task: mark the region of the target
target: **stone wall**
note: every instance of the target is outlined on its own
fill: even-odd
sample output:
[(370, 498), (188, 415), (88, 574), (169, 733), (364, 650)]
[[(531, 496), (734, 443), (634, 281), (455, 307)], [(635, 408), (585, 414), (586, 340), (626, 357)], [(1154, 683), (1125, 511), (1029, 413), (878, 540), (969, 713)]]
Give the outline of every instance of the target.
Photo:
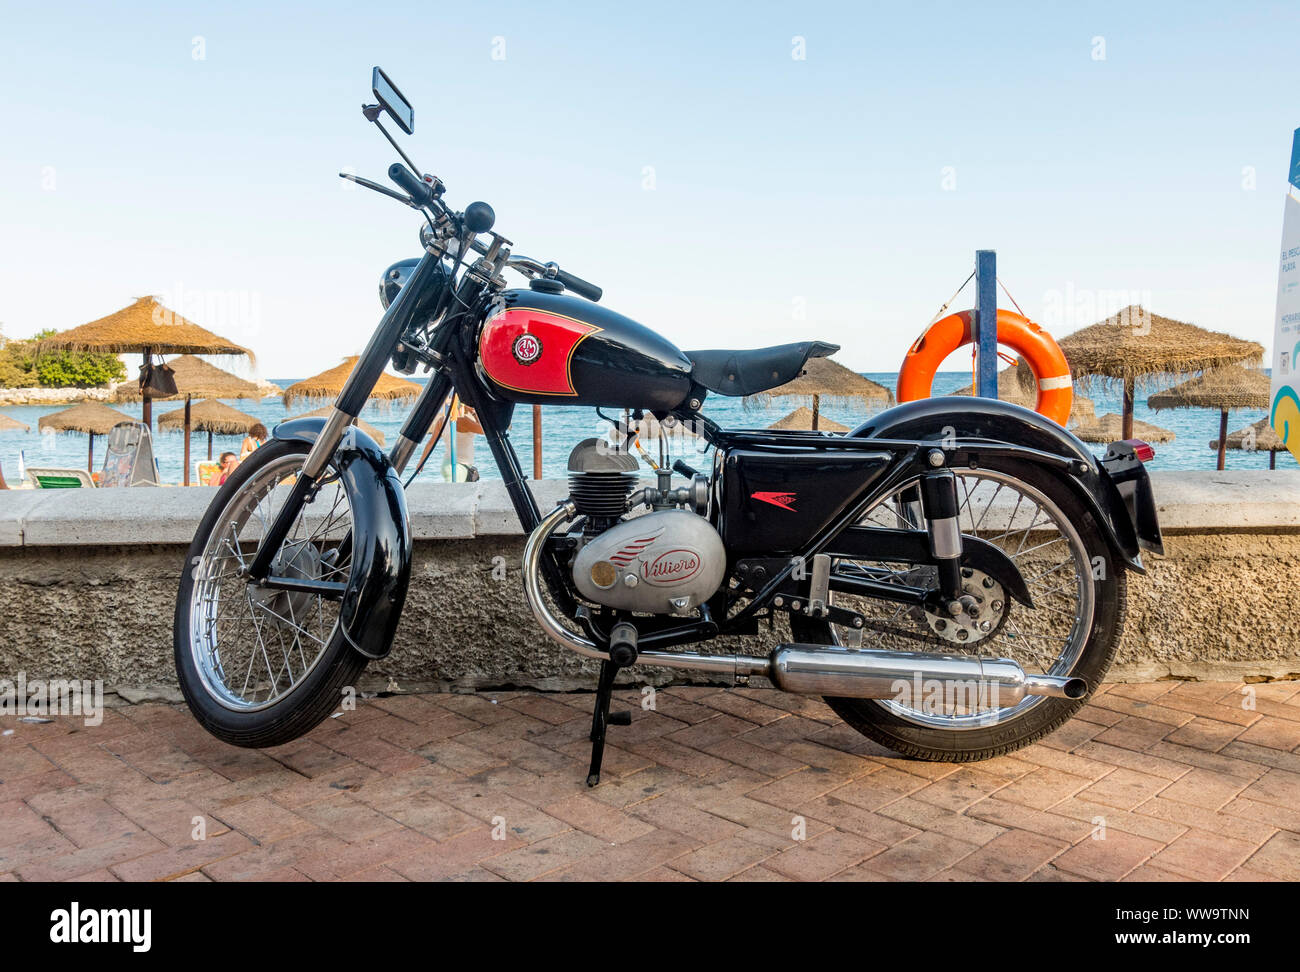
[[(142, 489), (125, 490), (0, 491), (0, 678), (24, 671), (30, 677), (100, 678), (124, 695), (175, 693), (171, 640), (174, 599), (188, 541), (213, 489)], [(1300, 477), (1293, 472), (1182, 472), (1152, 476), (1167, 537), (1165, 557), (1147, 556), (1148, 576), (1130, 575), (1128, 625), (1112, 678), (1122, 680), (1300, 677), (1300, 649), (1289, 609), (1300, 601)], [(408, 495), (416, 541), (412, 583), (399, 635), (391, 656), (368, 667), (366, 687), (470, 689), (511, 686), (568, 689), (592, 685), (592, 665), (550, 641), (537, 629), (523, 599), (519, 569), (523, 538), (500, 483), (418, 485)], [(564, 494), (564, 484), (547, 482), (538, 487), (544, 508)], [(727, 648), (767, 649), (780, 635), (765, 633), (746, 647), (742, 638)], [(690, 673), (646, 670), (649, 681), (688, 680)]]

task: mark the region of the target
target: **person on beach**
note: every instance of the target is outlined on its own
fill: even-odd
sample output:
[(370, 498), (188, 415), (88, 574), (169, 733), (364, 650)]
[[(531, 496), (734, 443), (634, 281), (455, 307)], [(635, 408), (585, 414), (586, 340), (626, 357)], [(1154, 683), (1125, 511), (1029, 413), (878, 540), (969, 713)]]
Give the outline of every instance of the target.
[(449, 408), (445, 407), (434, 423), (427, 444), (420, 461), (420, 465), (424, 464), (435, 447), (448, 421), (454, 418), (456, 434), (456, 467), (454, 478), (449, 455), (444, 458), (442, 473), (445, 481), (474, 482), (479, 480), (480, 475), (474, 463), (474, 436), (483, 435), (483, 430), (473, 409), (463, 405), (457, 397), (453, 397)]
[(221, 473), (216, 482), (217, 486), (223, 485), (238, 466), (240, 461), (238, 456), (231, 452), (223, 452), (219, 458), (221, 469)]
[(266, 441), (268, 434), (266, 427), (261, 422), (252, 426), (242, 443), (238, 461), (242, 462)]

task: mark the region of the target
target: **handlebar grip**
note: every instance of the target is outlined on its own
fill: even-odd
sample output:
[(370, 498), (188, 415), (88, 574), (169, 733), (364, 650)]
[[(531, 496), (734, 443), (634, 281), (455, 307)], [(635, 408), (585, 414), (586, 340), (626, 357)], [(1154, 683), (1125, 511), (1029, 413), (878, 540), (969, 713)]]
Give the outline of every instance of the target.
[(556, 273), (556, 279), (567, 289), (594, 302), (598, 302), (603, 294), (602, 288), (586, 281), (566, 271), (561, 270)]
[(388, 175), (391, 181), (407, 192), (419, 206), (428, 206), (432, 199), (432, 189), (425, 182), (400, 163), (393, 163), (388, 170)]

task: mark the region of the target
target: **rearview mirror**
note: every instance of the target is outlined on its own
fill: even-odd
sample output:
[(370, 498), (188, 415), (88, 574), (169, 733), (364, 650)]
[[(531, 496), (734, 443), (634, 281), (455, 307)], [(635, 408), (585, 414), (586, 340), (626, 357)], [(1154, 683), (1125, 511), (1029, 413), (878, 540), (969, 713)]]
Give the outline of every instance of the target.
[(376, 66), (373, 70), (372, 79), (372, 91), (379, 104), (398, 126), (407, 134), (413, 134), (413, 108), (380, 67)]

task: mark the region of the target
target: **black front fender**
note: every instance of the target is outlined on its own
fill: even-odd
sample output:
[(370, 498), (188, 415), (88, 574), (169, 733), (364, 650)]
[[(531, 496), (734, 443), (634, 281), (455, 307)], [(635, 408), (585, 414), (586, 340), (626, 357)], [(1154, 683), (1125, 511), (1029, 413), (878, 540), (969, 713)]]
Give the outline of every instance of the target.
[[(410, 576), (412, 541), (402, 482), (375, 440), (354, 426), (349, 426), (333, 458), (352, 509), (353, 527), (351, 536), (353, 567), (340, 607), (340, 628), (354, 648), (369, 659), (383, 658), (389, 651), (403, 609)], [(314, 443), (327, 419), (314, 417), (291, 420), (276, 426), (272, 434), (276, 439)]]
[(1068, 459), (1069, 472), (1060, 474), (1094, 515), (1114, 556), (1130, 569), (1145, 574), (1134, 522), (1127, 505), (1109, 474), (1083, 442), (1057, 424), (1031, 410), (995, 399), (962, 396), (933, 398), (905, 403), (877, 414), (848, 434), (853, 436), (908, 440), (981, 439), (1030, 448)]

